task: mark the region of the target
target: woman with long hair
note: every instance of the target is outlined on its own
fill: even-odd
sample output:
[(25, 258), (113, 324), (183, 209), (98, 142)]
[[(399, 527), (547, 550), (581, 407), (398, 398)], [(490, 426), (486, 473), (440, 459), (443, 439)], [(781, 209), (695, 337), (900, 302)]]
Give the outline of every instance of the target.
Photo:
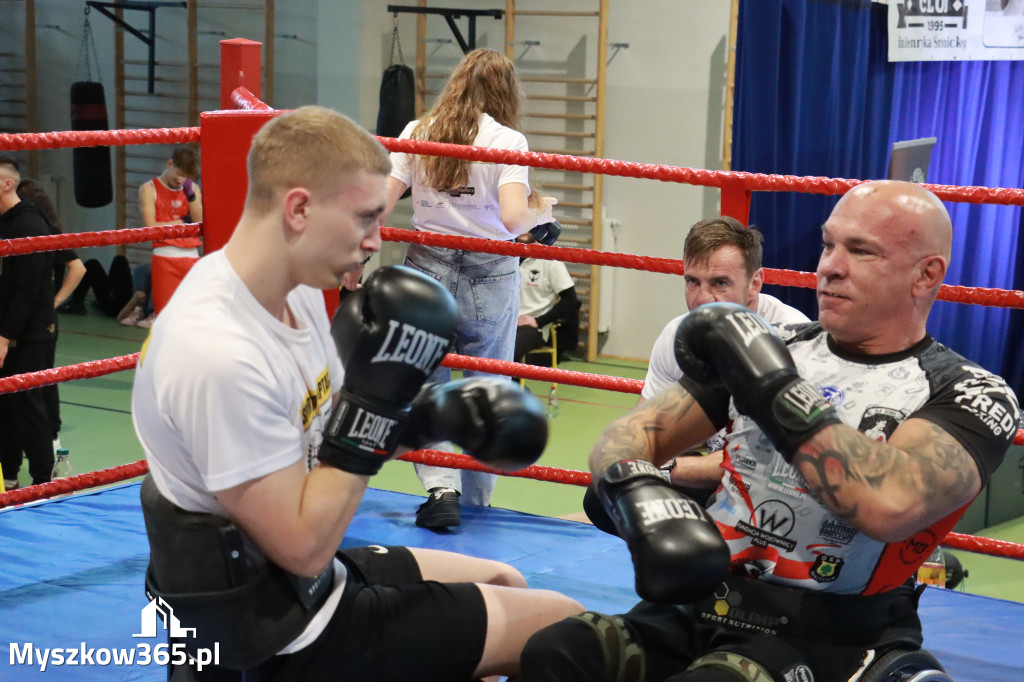
[[(413, 155), (392, 152), (392, 171), (388, 181), (388, 205), (382, 223), (406, 190), (411, 188), (413, 211), (412, 226), (418, 230), (450, 235), (511, 241), (543, 221), (550, 221), (550, 202), (534, 200), (531, 208), (528, 167), (511, 165), (479, 163), (446, 157)], [(420, 119), (407, 125), (399, 138), (527, 151), (526, 137), (517, 131), (522, 95), (514, 64), (505, 56), (488, 48), (470, 51), (455, 68), (432, 108)], [(518, 258), (414, 244), (410, 246), (404, 263), (438, 280), (457, 298), (459, 322), (453, 353), (509, 361), (513, 360), (520, 280)], [(460, 500), (477, 505), (488, 505), (497, 478), (490, 474), (416, 465), (417, 474), (430, 495), (417, 513), (416, 525), (431, 528), (444, 528), (460, 524)], [(451, 370), (440, 367), (430, 379), (441, 383), (450, 379)]]

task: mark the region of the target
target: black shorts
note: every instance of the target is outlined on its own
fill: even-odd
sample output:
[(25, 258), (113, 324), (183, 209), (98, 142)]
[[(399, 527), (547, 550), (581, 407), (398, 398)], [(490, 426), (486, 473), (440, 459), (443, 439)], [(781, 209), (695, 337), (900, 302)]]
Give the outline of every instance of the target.
[[(802, 665), (812, 671), (816, 680), (847, 680), (860, 666), (866, 649), (875, 649), (880, 654), (896, 646), (915, 648), (921, 645), (921, 625), (916, 613), (917, 595), (912, 588), (902, 587), (889, 593), (862, 598), (840, 595), (834, 599), (824, 596), (819, 600), (817, 595), (807, 595), (797, 617), (806, 627), (791, 628), (797, 632), (773, 634), (716, 624), (701, 618), (695, 605), (671, 606), (642, 602), (622, 617), (635, 631), (644, 650), (647, 667), (647, 679), (666, 680), (685, 671), (694, 660), (712, 651), (732, 652), (753, 659), (770, 671), (776, 679), (802, 679), (796, 672)], [(760, 585), (766, 594), (804, 592), (785, 587)], [(752, 590), (744, 589), (745, 599), (740, 606), (755, 606)], [(754, 607), (749, 613), (765, 613), (762, 609)]]
[(487, 627), (486, 609), (480, 589), (472, 583), (443, 583), (423, 580), (413, 554), (404, 547), (370, 546), (339, 551), (338, 556), (348, 568), (348, 579), (339, 605), (324, 631), (314, 643), (295, 653), (275, 657), (261, 667), (259, 680), (328, 680), (398, 682), (426, 681), (451, 682), (470, 680), (482, 657)]

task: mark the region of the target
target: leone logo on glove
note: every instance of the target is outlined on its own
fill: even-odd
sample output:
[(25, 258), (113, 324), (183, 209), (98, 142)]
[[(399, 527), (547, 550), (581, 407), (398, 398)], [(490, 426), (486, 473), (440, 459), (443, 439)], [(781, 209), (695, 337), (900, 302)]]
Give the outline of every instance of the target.
[[(392, 433), (398, 423), (397, 420), (370, 412), (358, 406), (347, 403), (340, 403), (327, 427), (326, 435), (337, 438), (360, 449), (384, 455), (388, 454), (395, 445), (391, 441)], [(353, 407), (355, 411), (351, 420), (345, 429), (346, 418)], [(344, 428), (345, 433), (340, 433)]]
[(449, 343), (448, 338), (433, 334), (409, 324), (392, 319), (388, 320), (389, 326), (388, 333), (375, 356), (371, 359), (371, 363), (393, 362), (406, 364), (424, 372), (428, 367), (433, 368), (446, 353)]
[(661, 499), (649, 499), (636, 501), (635, 507), (640, 514), (641, 523), (646, 527), (674, 519), (689, 519), (701, 521), (705, 519), (702, 509), (693, 501), (677, 498), (663, 498)]
[[(802, 380), (792, 383), (779, 397), (779, 404), (785, 408), (790, 417), (796, 416), (801, 425), (811, 422), (823, 412), (832, 407), (811, 384)], [(787, 415), (780, 415), (783, 419)]]
[(729, 313), (727, 320), (739, 333), (745, 347), (749, 347), (753, 341), (765, 334), (775, 335), (775, 331), (759, 316), (752, 312), (745, 310)]

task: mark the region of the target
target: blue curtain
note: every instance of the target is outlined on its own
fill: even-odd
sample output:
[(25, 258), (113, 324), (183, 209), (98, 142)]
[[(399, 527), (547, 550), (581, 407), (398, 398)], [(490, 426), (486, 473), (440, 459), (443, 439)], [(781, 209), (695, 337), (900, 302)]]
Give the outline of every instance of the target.
[[(993, 187), (1024, 187), (1024, 61), (972, 61), (968, 62), (903, 62), (896, 66), (889, 142), (931, 136), (938, 137), (928, 174), (928, 182), (953, 185), (979, 185)], [(1015, 289), (1015, 265), (1022, 261), (1018, 256), (1021, 207), (947, 202), (954, 229), (953, 253), (946, 284)], [(1020, 335), (1021, 314), (993, 307), (937, 302), (929, 320), (929, 330), (937, 339), (990, 370), (1005, 375), (1013, 362), (1018, 363), (1017, 392), (1021, 392), (1019, 357), (1024, 349)], [(1009, 346), (1011, 320), (1016, 321), (1016, 347)]]
[[(894, 70), (886, 58), (886, 7), (866, 0), (745, 0), (739, 7), (732, 169), (752, 172), (854, 178), (880, 178), (886, 174), (888, 154), (889, 115)], [(820, 229), (838, 198), (789, 192), (756, 192), (752, 198), (750, 220), (765, 233), (765, 266), (814, 272), (820, 252)], [(817, 306), (813, 290), (788, 287), (765, 287), (767, 291), (816, 319)]]
[[(887, 7), (867, 0), (745, 0), (740, 7), (738, 40), (732, 168), (755, 172), (868, 179), (885, 177), (892, 141), (937, 136), (927, 181), (940, 184), (1024, 187), (1024, 62), (887, 62)], [(954, 228), (954, 249), (947, 284), (1024, 290), (1024, 220), (1020, 208), (948, 202)], [(929, 329), (936, 338), (989, 369), (1002, 374), (1019, 393), (1024, 393), (1024, 311), (938, 302), (930, 318)], [(820, 249), (820, 227), (838, 198), (802, 194), (758, 192), (751, 202), (751, 221), (765, 231), (765, 266), (814, 271)], [(815, 318), (817, 305), (810, 290), (772, 287), (770, 292)]]

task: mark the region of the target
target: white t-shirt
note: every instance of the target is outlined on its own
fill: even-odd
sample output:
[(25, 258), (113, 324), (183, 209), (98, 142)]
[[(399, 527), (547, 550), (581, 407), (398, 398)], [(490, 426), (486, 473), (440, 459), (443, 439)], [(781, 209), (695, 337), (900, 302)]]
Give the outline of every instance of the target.
[[(683, 374), (675, 358), (674, 347), (674, 337), (679, 324), (686, 313), (670, 321), (659, 335), (653, 347), (644, 386), (641, 394), (643, 398), (650, 399), (678, 381)], [(809, 322), (808, 318), (803, 313), (771, 296), (763, 293), (758, 295), (758, 304), (757, 313), (772, 325)]]
[[(511, 240), (516, 236), (507, 230), (501, 220), (498, 199), (498, 188), (509, 183), (521, 183), (529, 187), (528, 166), (472, 162), (469, 166), (469, 183), (457, 197), (421, 185), (421, 171), (416, 156), (394, 151), (390, 157), (392, 165), (391, 176), (411, 187), (414, 210), (412, 224), (416, 229), (450, 235), (505, 240)], [(491, 148), (529, 151), (524, 134), (497, 123), (489, 114), (482, 114), (478, 126), (478, 132), (471, 145)], [(413, 121), (407, 125), (401, 134), (399, 139), (409, 139), (418, 121)]]
[[(341, 386), (343, 370), (330, 334), (322, 291), (300, 285), (286, 298), (299, 329), (291, 328), (272, 316), (253, 296), (231, 266), (222, 250), (201, 259), (189, 272), (158, 319), (142, 350), (132, 393), (132, 419), (155, 483), (162, 494), (177, 506), (190, 511), (227, 515), (213, 492), (227, 489), (282, 469), (303, 458), (308, 469), (313, 466), (332, 403), (332, 393)], [(334, 612), (346, 577), (344, 567), (336, 561), (334, 592), (303, 634), (282, 652), (292, 652), (313, 641)], [(247, 553), (254, 562), (263, 557), (251, 544)]]
[(573, 287), (574, 283), (564, 263), (543, 259), (525, 258), (520, 262), (521, 284), (519, 306), (519, 313), (538, 317), (548, 312), (554, 306), (559, 293)]

